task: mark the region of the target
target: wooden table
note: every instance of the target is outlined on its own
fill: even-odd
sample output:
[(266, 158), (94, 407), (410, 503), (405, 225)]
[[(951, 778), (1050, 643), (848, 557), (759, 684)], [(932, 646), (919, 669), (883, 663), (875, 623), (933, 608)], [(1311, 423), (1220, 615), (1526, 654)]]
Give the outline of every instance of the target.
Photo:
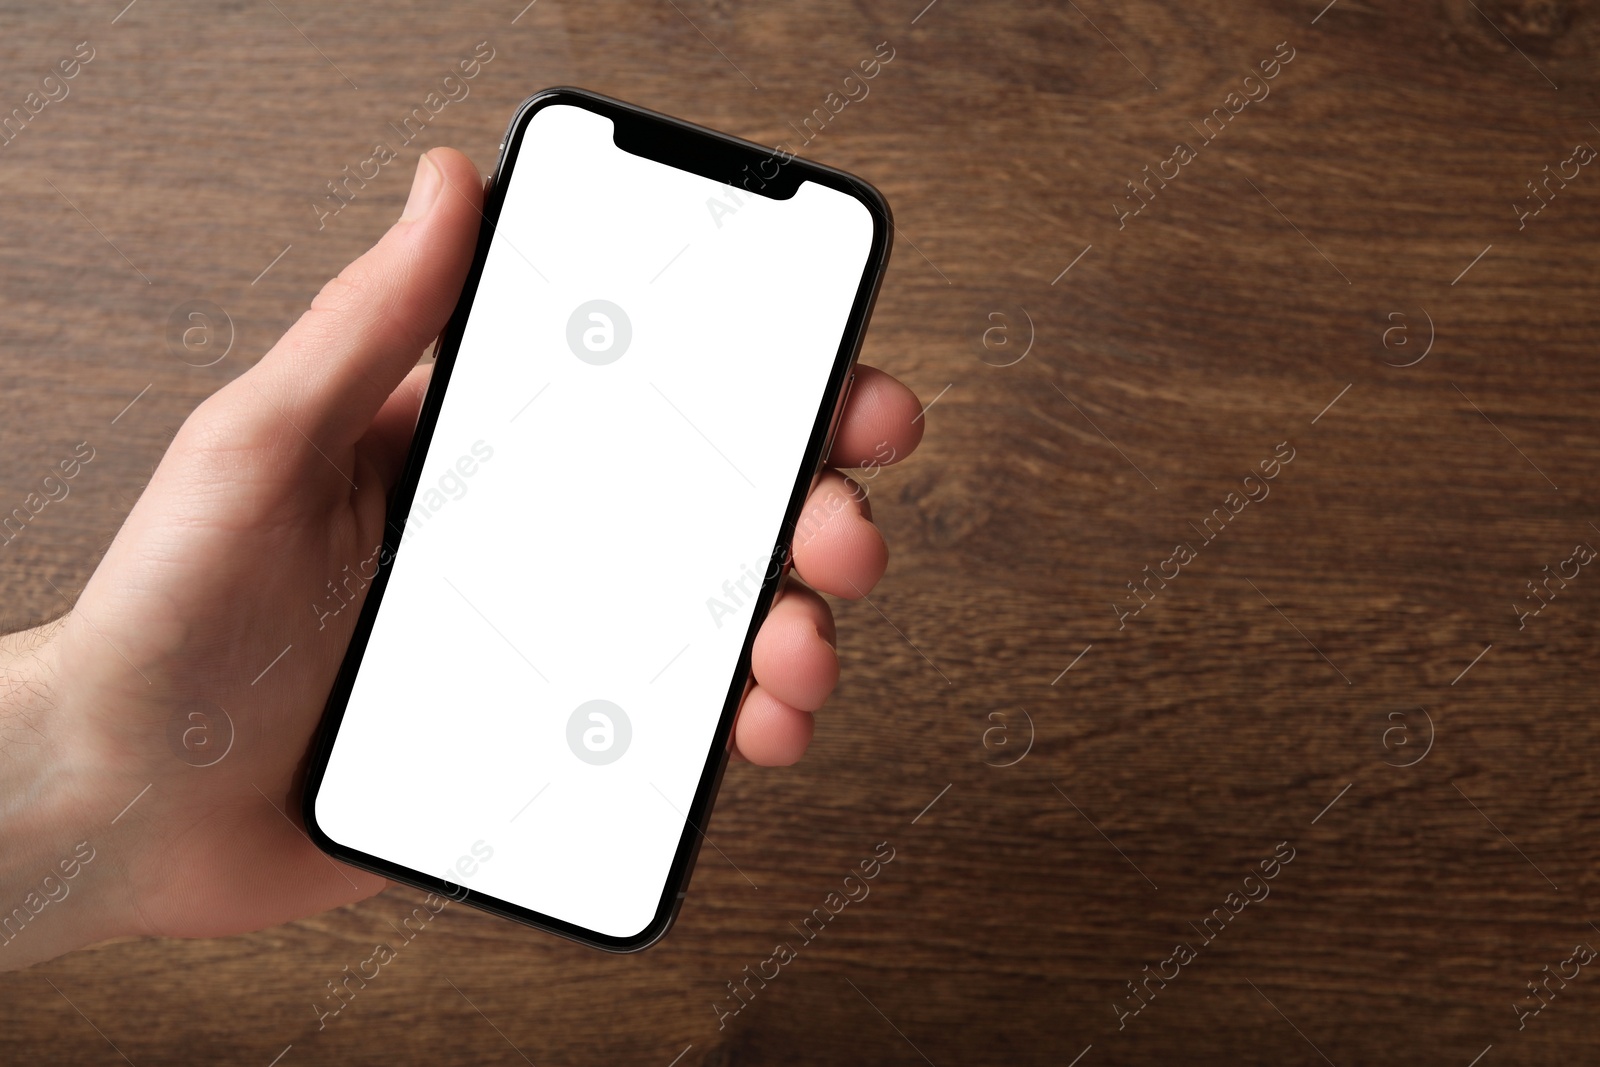
[[(838, 604), (845, 677), (803, 765), (783, 772), (732, 768), (710, 830), (721, 852), (704, 854), (679, 925), (662, 945), (615, 959), (457, 908), (320, 1033), (312, 1003), (418, 896), (405, 891), (263, 933), (207, 942), (123, 942), (1, 977), (0, 1061), (8, 1063), (431, 1063), (1081, 1063), (1551, 1063), (1589, 1060), (1600, 1035), (1600, 978), (1587, 969), (1536, 1001), (1527, 988), (1600, 939), (1595, 908), (1600, 734), (1593, 713), (1600, 577), (1582, 568), (1535, 616), (1528, 585), (1598, 543), (1600, 174), (1574, 146), (1600, 147), (1597, 4), (1486, 0), (1379, 6), (1362, 0), (1209, 3), (679, 3), (217, 4), (99, 1), (5, 8), (3, 113), (85, 40), (95, 57), (0, 153), (7, 236), (0, 260), (5, 385), (0, 500), (8, 507), (82, 439), (98, 449), (92, 468), (0, 557), (4, 622), (15, 628), (56, 612), (85, 581), (186, 413), (258, 357), (329, 278), (399, 213), (416, 148), (451, 143), (488, 167), (513, 105), (538, 87), (575, 83), (855, 170), (887, 193), (900, 233), (864, 358), (901, 376), (931, 405), (921, 452), (871, 483), (895, 560), (872, 604)], [(351, 204), (320, 223), (316, 203), (484, 40), (495, 58)], [(194, 299), (225, 309), (235, 334), (229, 357), (203, 369), (168, 349), (168, 317)], [(793, 927), (884, 840), (896, 856), (864, 899), (806, 943)], [(894, 58), (802, 148), (795, 131), (883, 41)], [(798, 955), (719, 1028), (718, 1004), (784, 940)]]

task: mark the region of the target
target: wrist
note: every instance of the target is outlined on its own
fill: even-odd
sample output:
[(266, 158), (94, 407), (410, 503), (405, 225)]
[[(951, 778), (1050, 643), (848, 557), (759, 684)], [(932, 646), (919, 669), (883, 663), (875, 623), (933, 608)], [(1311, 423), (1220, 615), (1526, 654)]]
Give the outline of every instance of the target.
[(0, 971), (17, 969), (133, 929), (116, 905), (127, 893), (103, 840), (114, 812), (104, 813), (89, 768), (74, 757), (72, 709), (61, 706), (55, 681), (53, 636), (61, 620), (34, 629), (0, 637)]

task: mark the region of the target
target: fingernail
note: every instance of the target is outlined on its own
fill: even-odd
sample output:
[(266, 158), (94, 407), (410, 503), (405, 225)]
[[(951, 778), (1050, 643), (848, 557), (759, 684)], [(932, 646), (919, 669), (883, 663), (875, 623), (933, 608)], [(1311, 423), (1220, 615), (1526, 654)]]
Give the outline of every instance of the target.
[(443, 176), (439, 169), (425, 152), (420, 158), (408, 199), (402, 214), (400, 221), (414, 221), (426, 215), (436, 199), (443, 184)]

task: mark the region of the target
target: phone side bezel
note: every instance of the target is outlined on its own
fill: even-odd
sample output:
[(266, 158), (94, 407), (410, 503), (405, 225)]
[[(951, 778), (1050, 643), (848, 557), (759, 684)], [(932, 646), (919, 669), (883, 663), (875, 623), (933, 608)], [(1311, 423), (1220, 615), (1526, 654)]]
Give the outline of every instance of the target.
[[(302, 797), (303, 818), (308, 835), (319, 848), (342, 862), (598, 949), (614, 952), (639, 952), (664, 936), (675, 920), (696, 860), (705, 824), (727, 764), (729, 738), (749, 672), (753, 642), (789, 566), (798, 521), (813, 480), (826, 458), (846, 384), (850, 381), (889, 255), (893, 225), (888, 203), (873, 186), (848, 173), (582, 89), (564, 86), (547, 89), (524, 100), (510, 120), (493, 178), (486, 190), (483, 223), (461, 296), (440, 339), (432, 378), (421, 408), (412, 444), (388, 509), (377, 573), (372, 578), (348, 650), (332, 688), (308, 763)], [(540, 109), (559, 104), (579, 106), (611, 118), (619, 131), (627, 124), (645, 124), (653, 137), (671, 135), (675, 151), (699, 164), (679, 168), (707, 175), (731, 161), (745, 160), (744, 189), (751, 193), (749, 165), (757, 165), (757, 183), (773, 161), (791, 191), (809, 180), (851, 195), (867, 209), (874, 223), (871, 245), (772, 554), (695, 793), (653, 919), (636, 935), (621, 937), (600, 933), (343, 845), (327, 834), (316, 821), (316, 801), (398, 550), (492, 240), (528, 123)]]

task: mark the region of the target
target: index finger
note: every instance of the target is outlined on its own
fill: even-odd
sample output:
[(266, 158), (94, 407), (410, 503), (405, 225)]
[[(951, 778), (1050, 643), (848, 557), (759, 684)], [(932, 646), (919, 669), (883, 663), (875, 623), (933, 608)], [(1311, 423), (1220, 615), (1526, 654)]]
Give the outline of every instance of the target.
[(918, 398), (911, 390), (890, 374), (868, 365), (859, 365), (827, 464), (835, 469), (886, 465), (898, 461), (913, 451), (921, 440), (926, 422)]

